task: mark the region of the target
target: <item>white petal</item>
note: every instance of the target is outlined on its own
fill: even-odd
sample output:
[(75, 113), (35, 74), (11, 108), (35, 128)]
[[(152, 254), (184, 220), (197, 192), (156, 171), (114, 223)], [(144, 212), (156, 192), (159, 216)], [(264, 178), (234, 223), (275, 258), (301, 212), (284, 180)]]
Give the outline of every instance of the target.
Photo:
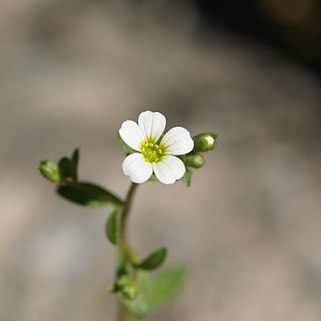
[(168, 148), (167, 150), (167, 154), (178, 155), (183, 155), (188, 153), (193, 150), (194, 146), (194, 142), (189, 132), (185, 129), (181, 127), (175, 127), (168, 131), (164, 136), (161, 141), (161, 144), (163, 144)]
[(139, 115), (138, 122), (139, 126), (146, 136), (146, 138), (152, 138), (156, 141), (158, 141), (165, 129), (166, 124), (166, 120), (165, 116), (158, 112), (145, 111)]
[(184, 163), (178, 158), (174, 156), (168, 155), (167, 155), (161, 161), (157, 163), (153, 163), (153, 169), (155, 174), (159, 181), (165, 184), (172, 184), (177, 180), (183, 177), (185, 173), (186, 169)]
[(122, 139), (126, 144), (132, 148), (137, 151), (140, 151), (140, 145), (143, 140), (144, 142), (144, 134), (138, 125), (138, 124), (133, 121), (129, 120), (123, 122), (120, 129), (119, 130), (119, 134)]
[(131, 181), (135, 182), (136, 183), (143, 183), (147, 181), (151, 176), (153, 171), (151, 163), (146, 162), (141, 153), (133, 153), (125, 158), (124, 163), (123, 161), (122, 167), (124, 174), (130, 177)]

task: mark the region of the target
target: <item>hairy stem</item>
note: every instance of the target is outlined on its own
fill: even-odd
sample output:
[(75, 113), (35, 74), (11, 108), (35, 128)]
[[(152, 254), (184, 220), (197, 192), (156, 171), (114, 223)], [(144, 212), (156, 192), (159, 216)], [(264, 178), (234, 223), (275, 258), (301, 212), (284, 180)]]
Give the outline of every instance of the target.
[(122, 304), (123, 303), (119, 302), (119, 313), (118, 320), (121, 321), (131, 321), (133, 320), (131, 316), (127, 310)]
[[(119, 251), (119, 264), (117, 273), (119, 277), (119, 275), (123, 274), (126, 267), (127, 262), (132, 260), (129, 256), (128, 249), (127, 228), (127, 224), (129, 215), (131, 208), (133, 198), (136, 190), (139, 184), (132, 183), (129, 189), (125, 200), (125, 204), (122, 212), (120, 218), (120, 228)], [(120, 302), (119, 307), (119, 321), (131, 321), (132, 319), (124, 306)]]
[(124, 209), (123, 209), (120, 220), (120, 244), (125, 243), (126, 245), (127, 241), (127, 224), (129, 213), (131, 208), (132, 202), (133, 197), (138, 186), (138, 184), (134, 183), (132, 183), (126, 197)]

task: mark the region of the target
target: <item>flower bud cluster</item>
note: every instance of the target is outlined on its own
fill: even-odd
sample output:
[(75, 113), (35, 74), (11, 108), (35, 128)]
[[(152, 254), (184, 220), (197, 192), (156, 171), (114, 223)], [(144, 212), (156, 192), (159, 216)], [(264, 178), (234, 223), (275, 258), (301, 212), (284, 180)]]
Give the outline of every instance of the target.
[(190, 168), (200, 169), (205, 163), (204, 157), (201, 153), (210, 151), (214, 149), (217, 145), (216, 139), (217, 135), (211, 132), (207, 132), (203, 133), (197, 135), (193, 137), (194, 145), (193, 150), (189, 153), (185, 155), (181, 156), (181, 158), (185, 165), (187, 169), (184, 178), (187, 186), (190, 186), (191, 172)]

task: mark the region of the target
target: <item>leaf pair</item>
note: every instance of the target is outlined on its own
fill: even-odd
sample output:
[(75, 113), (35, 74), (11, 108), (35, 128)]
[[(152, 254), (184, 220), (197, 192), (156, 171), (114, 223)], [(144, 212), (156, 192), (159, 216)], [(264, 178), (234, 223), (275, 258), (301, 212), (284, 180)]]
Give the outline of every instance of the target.
[(191, 175), (192, 173), (191, 168), (196, 169), (203, 167), (205, 160), (201, 153), (210, 151), (216, 148), (217, 144), (216, 138), (217, 140), (218, 135), (212, 132), (208, 132), (193, 136), (194, 145), (194, 149), (189, 153), (180, 157), (183, 162), (184, 162), (186, 169), (184, 176), (184, 181), (187, 187), (190, 187), (191, 183)]
[(64, 157), (60, 159), (58, 164), (60, 177), (61, 182), (70, 181), (77, 181), (78, 173), (79, 152), (78, 148), (74, 150), (74, 151), (71, 158), (65, 157)]
[(149, 313), (157, 309), (171, 301), (178, 293), (182, 287), (186, 277), (186, 268), (181, 266), (168, 269), (161, 272), (155, 276), (151, 277), (147, 272), (139, 271), (138, 280), (140, 291), (137, 297), (133, 300), (122, 299), (122, 303), (133, 317), (137, 319), (142, 319)]

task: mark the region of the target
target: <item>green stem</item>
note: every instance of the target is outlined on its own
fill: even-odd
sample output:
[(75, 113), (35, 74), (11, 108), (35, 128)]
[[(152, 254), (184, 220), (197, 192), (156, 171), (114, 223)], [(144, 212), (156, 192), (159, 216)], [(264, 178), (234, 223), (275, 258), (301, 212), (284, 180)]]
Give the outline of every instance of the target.
[(119, 317), (118, 315), (119, 321), (131, 321), (133, 320), (131, 316), (127, 310), (122, 304), (123, 303), (119, 302)]
[(127, 222), (129, 213), (131, 208), (132, 202), (133, 197), (136, 190), (138, 186), (138, 184), (134, 183), (132, 183), (126, 197), (123, 211), (121, 215), (120, 222), (120, 244), (123, 243), (123, 244), (127, 242)]
[[(126, 269), (126, 265), (128, 261), (131, 261), (131, 257), (130, 259), (128, 251), (127, 228), (128, 219), (132, 204), (133, 197), (138, 186), (136, 183), (132, 183), (129, 189), (125, 200), (125, 204), (122, 212), (120, 218), (120, 227), (119, 252), (119, 257), (118, 276), (124, 273), (124, 269)], [(120, 302), (119, 307), (119, 321), (131, 321), (132, 319), (124, 306)]]

